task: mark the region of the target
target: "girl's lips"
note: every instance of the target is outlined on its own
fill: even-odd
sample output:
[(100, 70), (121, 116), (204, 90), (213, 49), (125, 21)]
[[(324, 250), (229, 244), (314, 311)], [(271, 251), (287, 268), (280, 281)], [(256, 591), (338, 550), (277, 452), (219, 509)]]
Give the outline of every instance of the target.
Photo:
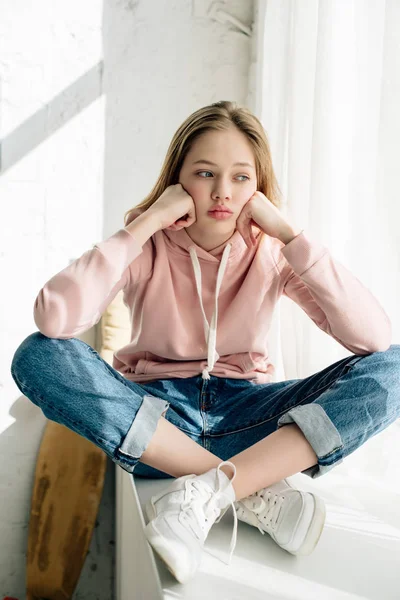
[(209, 211), (208, 214), (211, 217), (215, 219), (225, 219), (231, 217), (233, 213), (225, 211)]

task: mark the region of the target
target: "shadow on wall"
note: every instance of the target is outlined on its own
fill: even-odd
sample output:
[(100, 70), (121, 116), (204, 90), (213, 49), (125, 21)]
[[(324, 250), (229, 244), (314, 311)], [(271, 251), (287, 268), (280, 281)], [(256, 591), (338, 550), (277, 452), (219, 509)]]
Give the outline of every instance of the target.
[(0, 175), (18, 162), (48, 138), (102, 95), (103, 60), (99, 63), (80, 77), (46, 104), (38, 111), (26, 120), (1, 141), (0, 160)]

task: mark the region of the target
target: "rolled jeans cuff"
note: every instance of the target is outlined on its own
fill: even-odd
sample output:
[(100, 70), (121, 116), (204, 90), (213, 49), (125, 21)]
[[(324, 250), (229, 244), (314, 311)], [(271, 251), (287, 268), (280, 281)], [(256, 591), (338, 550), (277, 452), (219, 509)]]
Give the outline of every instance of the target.
[(145, 395), (131, 426), (122, 444), (116, 451), (114, 461), (129, 473), (133, 473), (135, 467), (149, 443), (155, 432), (160, 417), (164, 416), (169, 406), (168, 402), (159, 398), (149, 395)]
[(339, 432), (327, 414), (322, 406), (316, 403), (312, 403), (304, 406), (299, 406), (290, 410), (279, 419), (277, 424), (278, 428), (290, 423), (296, 423), (313, 449), (318, 459), (318, 463), (301, 472), (314, 479), (321, 476), (343, 461), (343, 442)]

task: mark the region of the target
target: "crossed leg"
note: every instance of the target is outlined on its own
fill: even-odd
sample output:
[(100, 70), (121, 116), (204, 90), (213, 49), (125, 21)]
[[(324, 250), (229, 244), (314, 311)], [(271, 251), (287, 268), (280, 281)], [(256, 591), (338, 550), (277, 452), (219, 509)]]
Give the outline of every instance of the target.
[[(343, 436), (343, 456), (351, 453), (369, 438), (385, 428), (400, 416), (400, 345), (392, 345), (387, 351), (374, 353), (356, 358), (357, 365), (349, 374), (346, 367), (339, 385), (333, 390), (327, 389), (324, 396), (317, 400), (320, 410), (329, 412)], [(236, 476), (233, 483), (237, 501), (296, 473), (303, 471), (318, 464), (318, 457), (310, 443), (299, 426), (293, 422), (287, 422), (275, 431), (229, 459), (236, 466)], [(218, 465), (223, 460), (192, 440), (172, 424), (162, 417), (159, 422), (155, 433), (141, 458), (141, 462), (176, 477), (192, 473), (199, 475)], [(321, 373), (311, 377), (318, 384)], [(222, 469), (229, 477), (229, 467), (223, 465)]]
[[(287, 477), (314, 465), (318, 462), (316, 454), (302, 432), (296, 424), (288, 424), (273, 433), (244, 451), (229, 459), (236, 466), (236, 476), (233, 482), (236, 498), (238, 500)], [(176, 477), (193, 473), (199, 475), (217, 466), (222, 462), (219, 458), (192, 440), (167, 420), (161, 417), (156, 430), (149, 444), (141, 458), (141, 462)], [(220, 468), (230, 477), (230, 470), (228, 466)]]

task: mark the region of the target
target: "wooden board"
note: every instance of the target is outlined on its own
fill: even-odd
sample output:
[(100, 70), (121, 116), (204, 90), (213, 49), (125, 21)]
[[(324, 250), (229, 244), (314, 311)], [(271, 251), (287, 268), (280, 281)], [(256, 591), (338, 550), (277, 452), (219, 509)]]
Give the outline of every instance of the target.
[(27, 600), (66, 600), (71, 598), (78, 582), (90, 543), (103, 490), (107, 461), (105, 453), (92, 443), (60, 424), (48, 420), (45, 428), (38, 455), (33, 490), (28, 535), (27, 566)]

